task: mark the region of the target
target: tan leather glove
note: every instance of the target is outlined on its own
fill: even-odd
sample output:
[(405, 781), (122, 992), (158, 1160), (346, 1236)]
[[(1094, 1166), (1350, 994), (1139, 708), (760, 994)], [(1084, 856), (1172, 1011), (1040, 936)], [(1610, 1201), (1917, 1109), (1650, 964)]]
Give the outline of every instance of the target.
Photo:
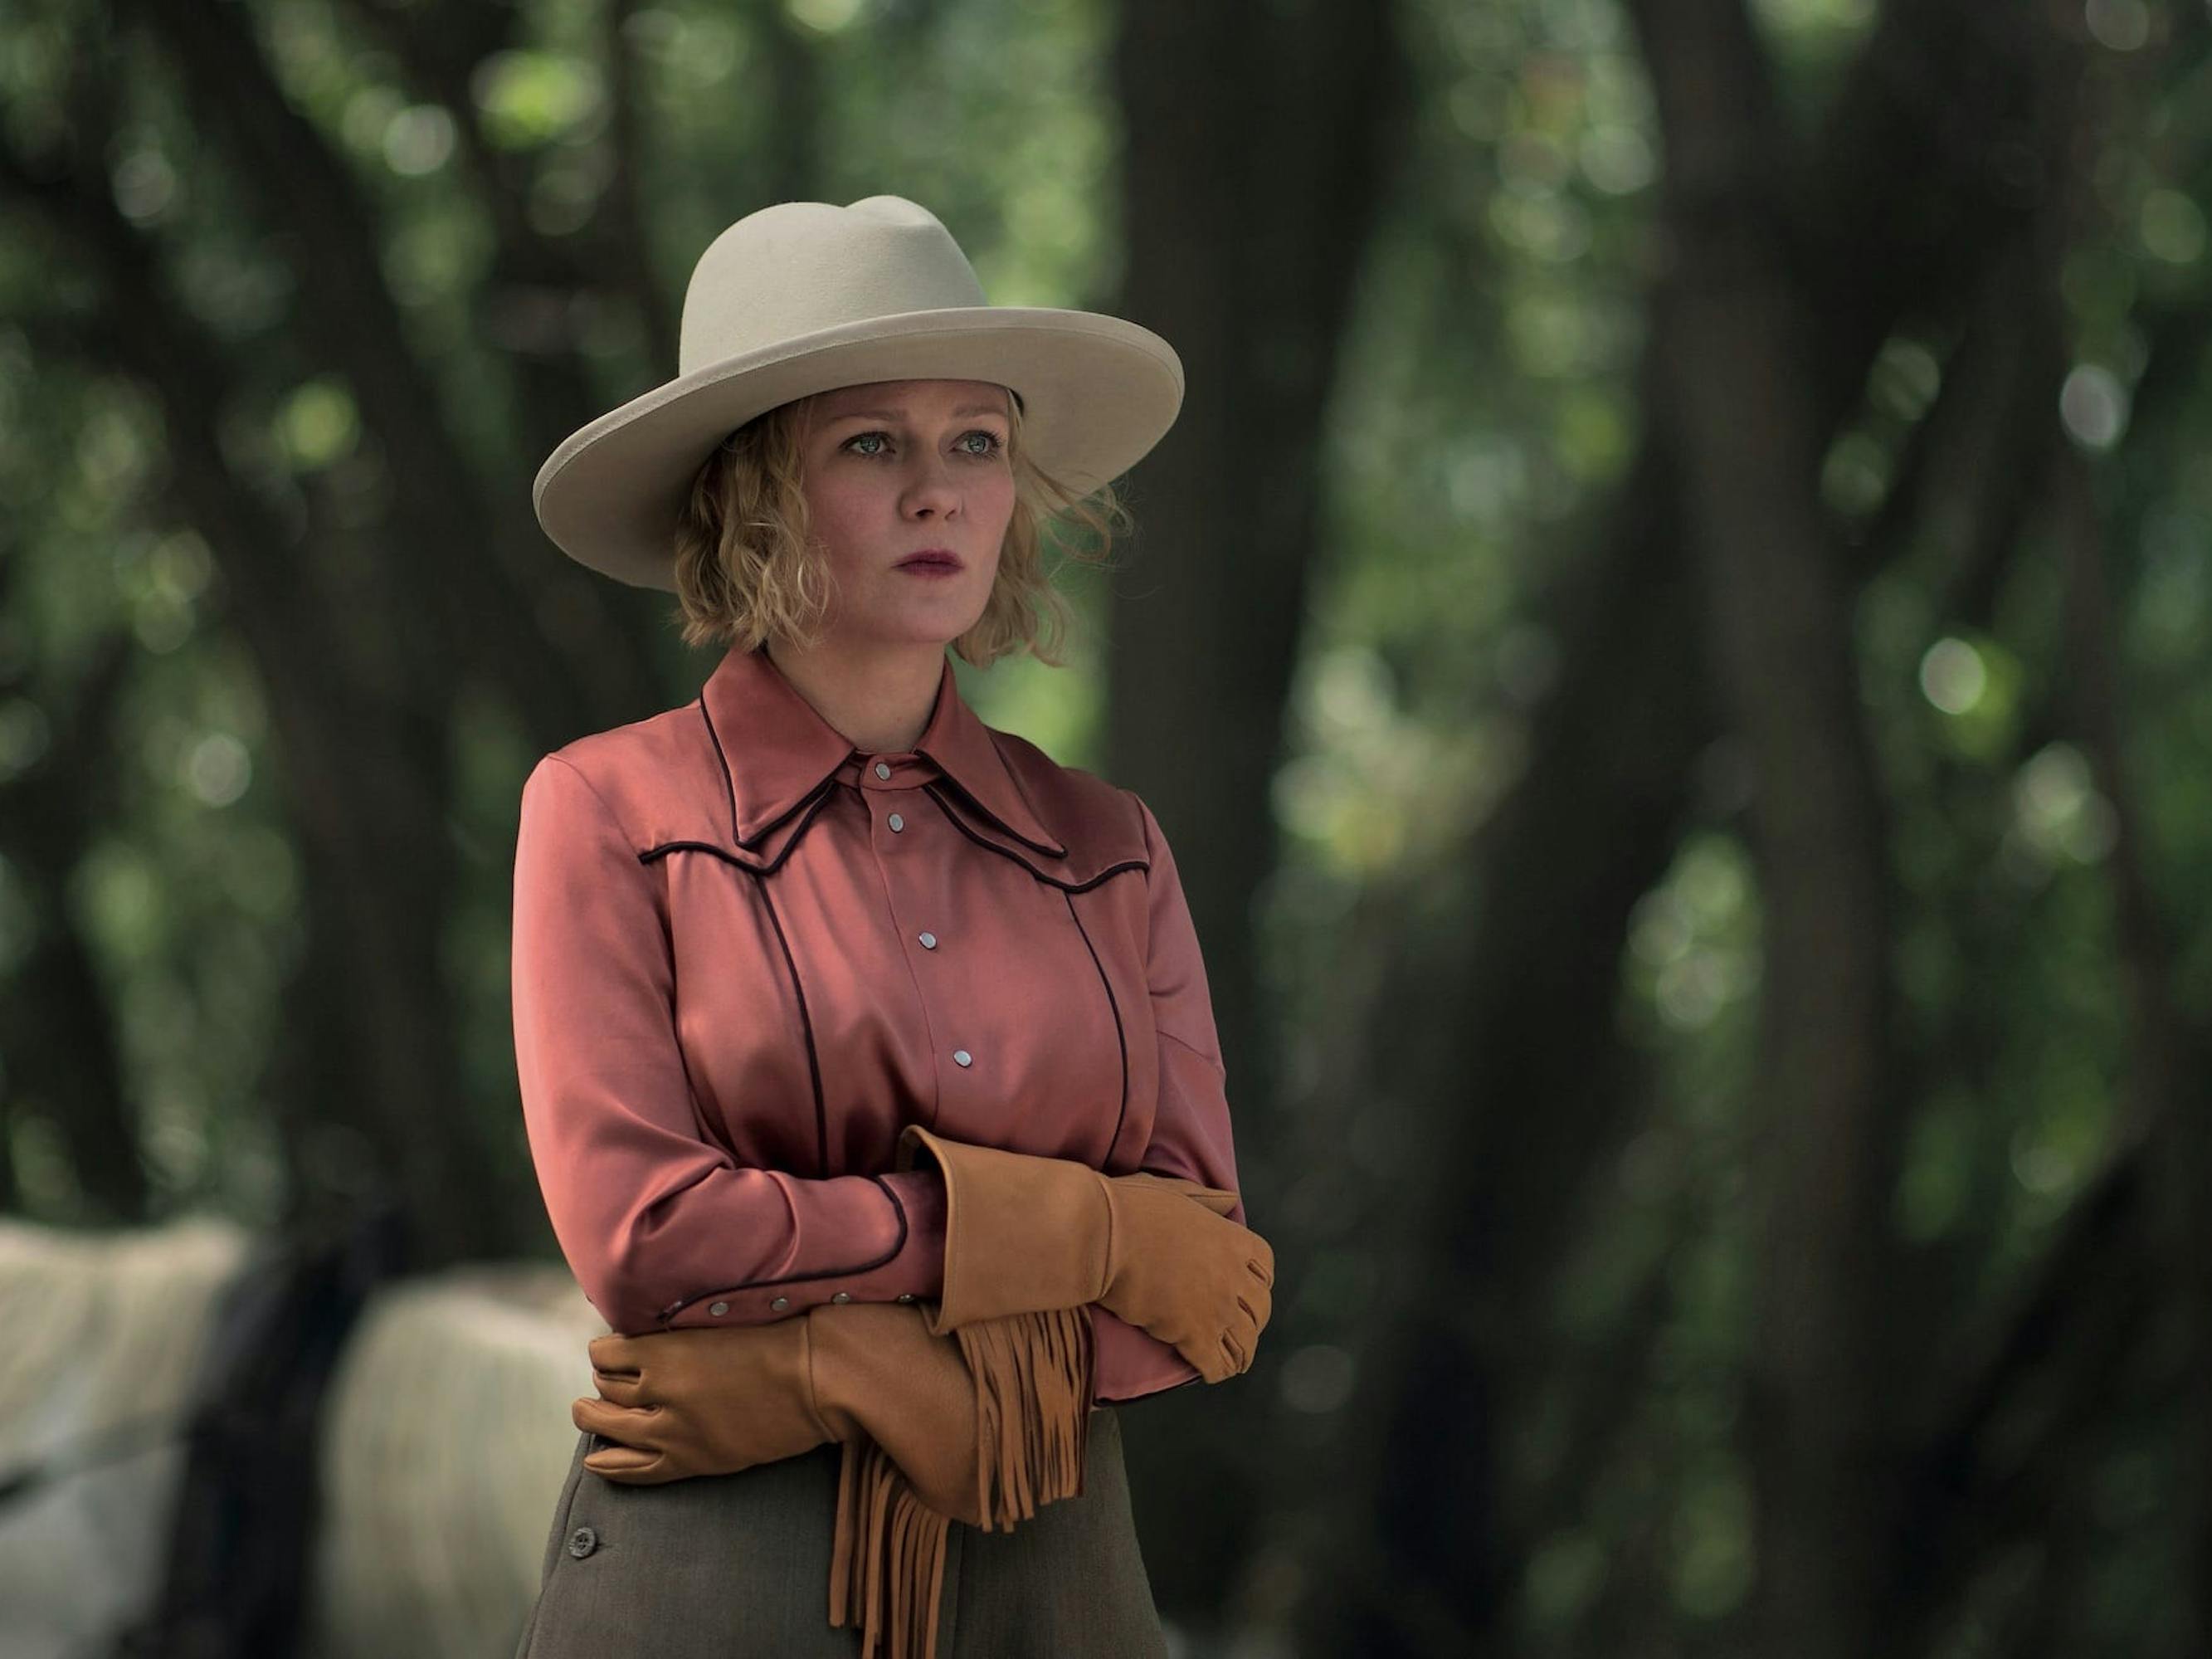
[(859, 1626), (864, 1652), (927, 1653), (933, 1644), (950, 1522), (1010, 1531), (1043, 1504), (1083, 1494), (1093, 1372), (1091, 1322), (1081, 1307), (981, 1320), (950, 1335), (932, 1334), (918, 1306), (893, 1304), (827, 1304), (770, 1326), (686, 1329), (594, 1340), (591, 1352), (602, 1398), (577, 1400), (572, 1412), (578, 1427), (617, 1443), (587, 1453), (585, 1466), (620, 1484), (658, 1484), (690, 1476), (731, 1473), (840, 1439), (843, 1445), (830, 1555), (829, 1618), (832, 1627)]
[(939, 1514), (979, 1526), (984, 1520), (982, 1481), (979, 1476), (978, 1389), (957, 1336), (931, 1334), (918, 1304), (857, 1303), (810, 1310), (812, 1382), (817, 1414), (838, 1441), (872, 1440), (895, 1462), (921, 1501)]
[(945, 1139), (915, 1124), (902, 1131), (896, 1162), (899, 1170), (915, 1168), (925, 1148), (942, 1170), (947, 1195), (943, 1294), (928, 1310), (928, 1329), (940, 1333), (994, 1316), (1099, 1303), (1119, 1317), (1176, 1348), (1209, 1384), (1247, 1370), (1272, 1311), (1273, 1251), (1264, 1237), (1227, 1218), (1237, 1194), (1150, 1172), (1109, 1177), (1078, 1161), (1027, 1155)]
[(763, 1325), (687, 1328), (629, 1336), (610, 1334), (587, 1345), (599, 1398), (579, 1397), (571, 1407), (575, 1427), (614, 1443), (587, 1453), (584, 1467), (621, 1485), (659, 1484), (698, 1475), (727, 1474), (802, 1454), (836, 1438), (817, 1413), (809, 1378), (809, 1315)]
[(977, 1390), (957, 1337), (929, 1333), (919, 1305), (861, 1303), (816, 1307), (802, 1316), (766, 1325), (685, 1329), (594, 1339), (589, 1347), (600, 1398), (579, 1398), (571, 1409), (576, 1427), (617, 1443), (587, 1453), (584, 1466), (618, 1484), (659, 1484), (699, 1475), (728, 1474), (866, 1435), (893, 1459), (923, 1502), (946, 1516), (981, 1524), (984, 1500), (978, 1473)]

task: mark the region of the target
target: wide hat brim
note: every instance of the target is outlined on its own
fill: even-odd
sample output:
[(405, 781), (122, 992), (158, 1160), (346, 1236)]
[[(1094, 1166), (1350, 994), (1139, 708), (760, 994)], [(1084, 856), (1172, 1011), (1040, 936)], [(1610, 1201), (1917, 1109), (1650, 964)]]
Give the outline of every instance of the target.
[(1079, 497), (1118, 478), (1156, 445), (1177, 417), (1185, 386), (1180, 358), (1159, 335), (1124, 319), (1084, 311), (981, 305), (890, 314), (845, 323), (720, 360), (667, 382), (597, 418), (561, 443), (539, 470), (532, 491), (537, 514), (548, 536), (578, 562), (631, 585), (673, 591), (673, 532), (700, 468), (729, 432), (787, 401), (846, 386), (902, 379), (941, 378), (996, 381), (1020, 395), (1024, 453)]

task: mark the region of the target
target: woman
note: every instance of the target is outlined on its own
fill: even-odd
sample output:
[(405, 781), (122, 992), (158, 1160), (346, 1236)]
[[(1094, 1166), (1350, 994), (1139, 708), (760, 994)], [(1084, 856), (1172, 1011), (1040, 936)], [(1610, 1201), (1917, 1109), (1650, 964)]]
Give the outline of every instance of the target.
[(525, 787), (516, 857), (513, 994), (518, 1068), (532, 1158), (563, 1254), (613, 1333), (591, 1345), (594, 1370), (524, 1656), (1164, 1653), (1121, 1465), (1117, 1403), (1245, 1370), (1271, 1310), (1273, 1252), (1243, 1221), (1220, 1058), (1195, 933), (1159, 826), (1139, 799), (980, 722), (960, 697), (945, 647), (980, 664), (1038, 641), (1036, 611), (1059, 614), (1039, 566), (1039, 517), (1054, 502), (1096, 530), (1107, 520), (1082, 504), (1154, 445), (1180, 406), (1181, 365), (1164, 341), (1127, 322), (1079, 312), (992, 307), (945, 228), (915, 203), (879, 196), (849, 204), (779, 204), (730, 226), (702, 256), (685, 295), (679, 377), (586, 426), (554, 452), (536, 486), (540, 522), (571, 556), (623, 580), (677, 591), (690, 640), (728, 647), (691, 703), (571, 744), (539, 761)]

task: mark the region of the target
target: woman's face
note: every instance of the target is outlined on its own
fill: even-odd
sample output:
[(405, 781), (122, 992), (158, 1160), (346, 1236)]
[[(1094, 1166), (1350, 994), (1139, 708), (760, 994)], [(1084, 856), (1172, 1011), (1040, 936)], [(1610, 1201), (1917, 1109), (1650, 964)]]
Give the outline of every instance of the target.
[(931, 379), (877, 382), (840, 388), (815, 397), (804, 448), (803, 489), (833, 586), (825, 629), (845, 646), (946, 643), (967, 631), (981, 616), (995, 581), (1000, 547), (1012, 510), (1015, 488), (1006, 450), (1010, 434), (1009, 392), (1000, 385), (978, 380)]

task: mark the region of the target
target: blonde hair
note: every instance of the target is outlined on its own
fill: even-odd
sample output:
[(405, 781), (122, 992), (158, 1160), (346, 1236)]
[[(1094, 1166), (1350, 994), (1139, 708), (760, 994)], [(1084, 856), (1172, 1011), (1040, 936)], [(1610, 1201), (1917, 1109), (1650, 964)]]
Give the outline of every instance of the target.
[[(804, 647), (818, 639), (830, 596), (826, 567), (811, 541), (803, 483), (804, 442), (811, 424), (811, 398), (801, 398), (770, 410), (735, 430), (717, 447), (697, 474), (675, 532), (674, 576), (684, 641), (695, 647), (714, 643), (756, 647), (773, 636)], [(1109, 484), (1081, 497), (1033, 463), (1024, 450), (1019, 398), (1012, 397), (1007, 453), (1015, 483), (1015, 497), (991, 594), (976, 623), (951, 643), (962, 659), (981, 668), (1024, 649), (1054, 667), (1073, 614), (1042, 564), (1046, 533), (1079, 527), (1087, 538), (1073, 544), (1054, 534), (1066, 561), (1108, 566), (1115, 532), (1133, 527), (1125, 507)]]

